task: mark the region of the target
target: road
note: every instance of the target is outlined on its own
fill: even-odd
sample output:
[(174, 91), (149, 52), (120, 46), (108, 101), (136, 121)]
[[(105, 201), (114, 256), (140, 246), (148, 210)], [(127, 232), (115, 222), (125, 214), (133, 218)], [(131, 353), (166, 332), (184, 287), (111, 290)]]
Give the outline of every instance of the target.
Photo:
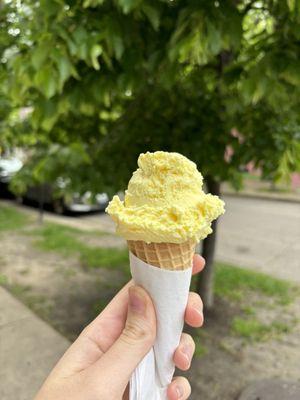
[(271, 274), (277, 277), (300, 283), (300, 203), (290, 203), (286, 202), (234, 197), (225, 197), (226, 211), (225, 215), (221, 217), (218, 235), (217, 252), (217, 259)]
[[(300, 283), (300, 203), (295, 203), (229, 196), (225, 196), (226, 208), (226, 214), (220, 218), (216, 256), (218, 260), (268, 273), (281, 278)], [(114, 232), (114, 226), (110, 218), (105, 213), (97, 214), (83, 215), (76, 217), (63, 217), (45, 212), (45, 219), (53, 222), (65, 224), (85, 230), (98, 230), (110, 232)], [(37, 212), (33, 209), (23, 206), (22, 209), (29, 213)]]

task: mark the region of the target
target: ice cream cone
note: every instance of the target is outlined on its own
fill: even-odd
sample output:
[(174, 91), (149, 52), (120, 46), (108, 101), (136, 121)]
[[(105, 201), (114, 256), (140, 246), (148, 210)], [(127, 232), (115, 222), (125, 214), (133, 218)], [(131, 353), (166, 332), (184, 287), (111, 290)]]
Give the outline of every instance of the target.
[(188, 241), (179, 244), (175, 243), (147, 243), (143, 241), (139, 241), (127, 240), (129, 250), (137, 257), (143, 261), (151, 265), (156, 266), (162, 269), (175, 270), (183, 270), (191, 267), (196, 244), (194, 241)]

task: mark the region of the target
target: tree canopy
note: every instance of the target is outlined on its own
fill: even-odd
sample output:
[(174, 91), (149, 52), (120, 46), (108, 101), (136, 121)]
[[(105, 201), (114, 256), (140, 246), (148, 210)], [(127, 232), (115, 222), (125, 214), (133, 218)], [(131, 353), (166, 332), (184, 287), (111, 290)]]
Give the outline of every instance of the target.
[[(0, 112), (2, 119), (0, 127), (1, 138), (4, 145), (20, 144), (40, 149), (32, 166), (37, 180), (49, 180), (68, 174), (77, 190), (84, 190), (88, 187), (96, 191), (100, 188), (111, 192), (124, 188), (136, 163), (137, 156), (142, 151), (162, 149), (181, 152), (196, 161), (203, 174), (219, 181), (229, 181), (236, 185), (240, 182), (239, 168), (251, 160), (271, 179), (288, 175), (291, 170), (300, 169), (299, 97), (300, 75), (300, 2), (296, 0), (226, 1), (191, 0), (27, 0), (21, 1), (5, 0), (1, 6), (0, 29)], [(28, 111), (26, 119), (19, 119), (19, 110), (25, 107)], [(230, 147), (231, 157), (223, 157)]]

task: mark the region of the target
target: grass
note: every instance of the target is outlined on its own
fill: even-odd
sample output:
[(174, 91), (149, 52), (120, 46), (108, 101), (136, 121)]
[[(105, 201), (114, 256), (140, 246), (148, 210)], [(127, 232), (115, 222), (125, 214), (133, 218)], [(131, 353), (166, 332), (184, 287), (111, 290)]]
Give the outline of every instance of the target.
[(23, 302), (29, 308), (38, 314), (41, 318), (47, 319), (49, 316), (53, 308), (49, 303), (47, 298), (45, 296), (37, 294), (33, 294), (31, 289), (32, 289), (29, 285), (13, 284), (8, 285), (6, 281), (6, 287), (12, 294)]
[(22, 298), (25, 294), (30, 292), (31, 288), (29, 285), (12, 284), (8, 286), (10, 291), (17, 297), (20, 298), (18, 297)]
[[(215, 291), (218, 296), (240, 304), (240, 311), (244, 317), (236, 316), (231, 323), (231, 330), (233, 334), (249, 341), (265, 341), (271, 338), (280, 336), (281, 334), (288, 333), (293, 329), (294, 322), (289, 321), (288, 323), (275, 321), (268, 323), (263, 322), (255, 315), (259, 309), (274, 308), (290, 304), (298, 292), (300, 290), (290, 283), (270, 276), (265, 274), (218, 262), (216, 270)], [(248, 302), (251, 297), (254, 302)], [(268, 301), (272, 298), (272, 302)]]
[(243, 294), (250, 290), (251, 291), (260, 293), (268, 297), (273, 297), (282, 305), (288, 304), (292, 301), (293, 287), (290, 283), (279, 279), (277, 279), (265, 274), (236, 267), (228, 264), (218, 263), (216, 271), (215, 290), (217, 295), (226, 297), (233, 300), (238, 301), (243, 298)]
[(207, 352), (207, 348), (203, 345), (202, 335), (196, 334), (198, 335), (193, 335), (193, 337), (195, 344), (195, 356), (200, 357), (204, 356)]
[(242, 310), (244, 314), (245, 315), (251, 316), (255, 315), (255, 309), (252, 307), (248, 306), (244, 306), (243, 308), (242, 306)]
[(35, 243), (37, 247), (45, 251), (53, 251), (58, 252), (67, 257), (74, 255), (78, 255), (82, 266), (89, 268), (116, 268), (124, 270), (128, 270), (128, 253), (127, 249), (95, 247), (89, 246), (85, 244), (82, 237), (78, 238), (79, 233), (81, 236), (85, 233), (78, 229), (66, 227), (58, 224), (49, 223), (45, 223), (43, 227), (37, 230), (34, 234), (38, 234), (39, 238)]
[(82, 264), (88, 267), (93, 268), (98, 268), (99, 266), (103, 267), (104, 266), (108, 268), (121, 268), (125, 266), (127, 268), (129, 264), (128, 253), (128, 249), (94, 247), (94, 248), (85, 246), (81, 249), (80, 254), (80, 259)]
[(243, 175), (246, 181), (247, 179), (249, 180), (260, 181), (261, 179), (261, 177), (255, 174), (247, 172), (244, 172)]
[(2, 231), (18, 229), (22, 228), (28, 223), (29, 219), (29, 217), (23, 213), (11, 207), (5, 206), (0, 206), (0, 232)]
[(239, 317), (235, 317), (233, 321), (232, 326), (232, 330), (234, 334), (242, 337), (249, 340), (254, 341), (266, 341), (272, 337), (277, 336), (281, 334), (288, 333), (292, 330), (292, 324), (288, 324), (280, 322), (273, 322), (269, 324), (265, 324), (261, 322), (254, 318), (243, 319)]
[(5, 285), (7, 282), (7, 277), (5, 275), (1, 274), (0, 275), (0, 285)]
[(80, 241), (75, 236), (78, 232), (76, 229), (57, 224), (49, 223), (45, 223), (42, 227), (34, 231), (34, 235), (38, 235), (39, 239), (35, 243), (39, 248), (45, 251), (56, 251), (61, 253), (66, 256), (72, 255), (78, 250), (78, 246), (82, 245)]
[(92, 309), (94, 316), (96, 316), (102, 312), (105, 307), (106, 307), (108, 303), (107, 299), (100, 299), (96, 302), (94, 303)]

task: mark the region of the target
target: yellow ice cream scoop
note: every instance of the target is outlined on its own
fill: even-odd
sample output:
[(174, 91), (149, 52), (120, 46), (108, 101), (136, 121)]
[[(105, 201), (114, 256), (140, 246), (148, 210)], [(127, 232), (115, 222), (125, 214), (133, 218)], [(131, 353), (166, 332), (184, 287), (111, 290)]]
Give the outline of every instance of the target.
[(179, 153), (171, 153), (159, 151), (152, 153), (148, 152), (139, 156), (138, 161), (138, 169), (134, 172), (126, 190), (124, 202), (117, 196), (113, 197), (106, 210), (116, 223), (117, 233), (127, 240), (142, 241), (149, 243), (183, 243), (187, 241), (199, 241), (212, 232), (211, 222), (219, 216), (224, 213), (224, 202), (214, 195), (203, 193), (203, 178), (194, 163)]

